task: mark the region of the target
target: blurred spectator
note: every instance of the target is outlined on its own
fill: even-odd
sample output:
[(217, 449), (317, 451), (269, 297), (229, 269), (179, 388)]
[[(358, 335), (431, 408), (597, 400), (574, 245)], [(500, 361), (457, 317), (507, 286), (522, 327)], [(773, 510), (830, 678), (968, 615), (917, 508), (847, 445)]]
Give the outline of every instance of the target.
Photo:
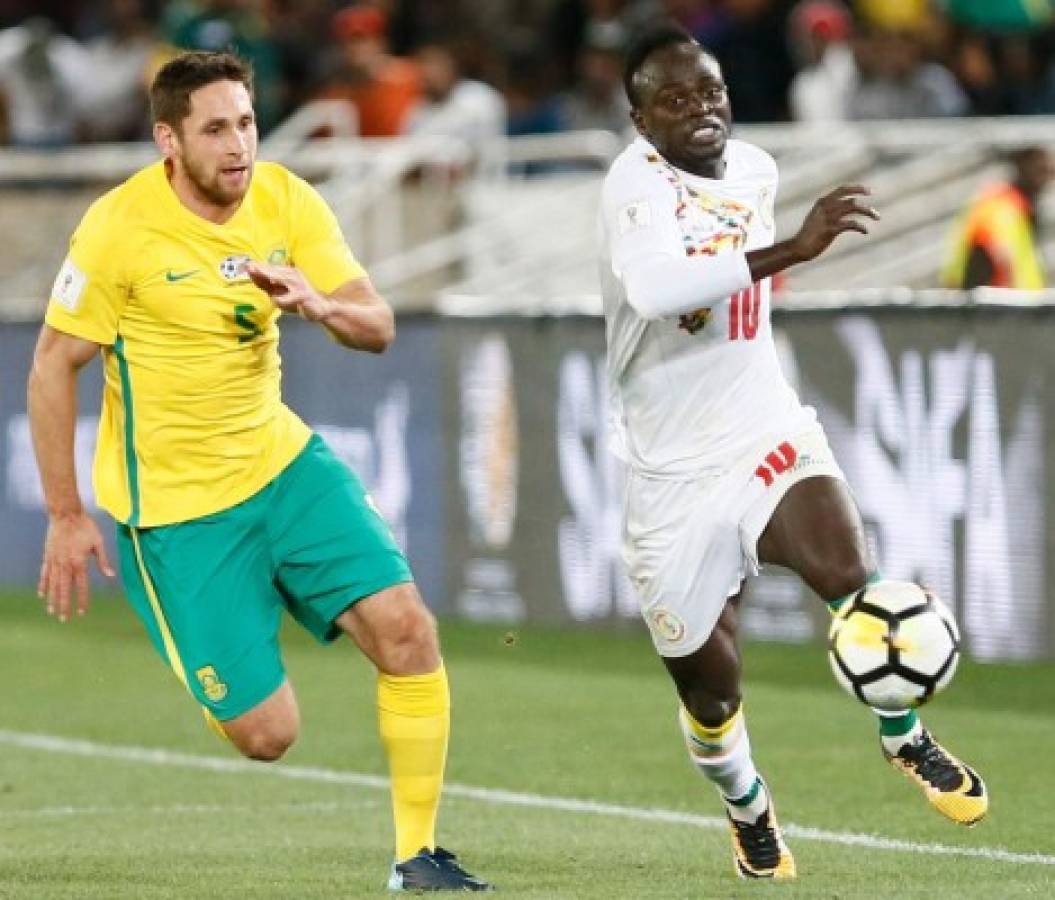
[[(647, 22), (663, 15), (665, 11), (659, 0), (556, 0), (544, 26), (544, 42), (556, 65), (556, 76), (559, 87), (566, 88), (573, 86), (578, 76), (580, 57), (592, 27), (614, 25), (623, 29), (624, 34), (632, 34)], [(695, 5), (700, 6), (699, 0), (695, 0)]]
[(858, 42), (856, 56), (860, 79), (851, 99), (850, 108), (851, 117), (857, 119), (906, 119), (965, 115), (969, 110), (968, 98), (948, 69), (938, 63), (927, 61), (921, 36), (914, 32), (876, 29), (866, 33)]
[[(854, 4), (855, 10), (865, 26), (886, 31), (910, 31), (919, 33), (927, 29), (932, 21), (933, 0), (857, 0)], [(993, 0), (982, 0), (989, 3)]]
[(104, 141), (128, 141), (147, 137), (147, 87), (158, 46), (152, 25), (145, 15), (142, 0), (108, 0), (103, 6), (103, 32), (88, 43), (87, 48), (93, 70), (91, 99), (86, 113), (85, 134), (88, 139)]
[(395, 55), (408, 56), (426, 44), (435, 44), (453, 31), (462, 27), (472, 18), (469, 0), (445, 0), (441, 3), (434, 0), (400, 0), (385, 5), (389, 13), (388, 38), (390, 48)]
[[(255, 67), (260, 125), (264, 132), (306, 101), (316, 97), (346, 99), (356, 107), (364, 136), (395, 136), (412, 127), (406, 116), (420, 104), (421, 117), (467, 116), (469, 106), (492, 106), (481, 83), (500, 85), (507, 105), (508, 133), (516, 135), (586, 128), (621, 130), (628, 106), (615, 80), (617, 35), (627, 36), (658, 16), (680, 23), (721, 61), (737, 118), (743, 121), (881, 119), (968, 114), (995, 115), (1055, 114), (1055, 0), (488, 0), (157, 0), (0, 0), (0, 24), (15, 23), (0, 41), (0, 116), (5, 108), (12, 140), (49, 145), (77, 139), (108, 140), (142, 137), (143, 69), (152, 69), (168, 46), (235, 50)], [(441, 98), (444, 35), (472, 32), (457, 49), (458, 80), (449, 97)], [(23, 56), (29, 11), (46, 11), (52, 29), (36, 43), (65, 49)], [(420, 64), (433, 70), (432, 84), (423, 86)], [(80, 47), (65, 32), (84, 39)]]
[(253, 66), (255, 91), (254, 106), (261, 130), (265, 132), (277, 122), (283, 106), (284, 88), (281, 79), (278, 51), (268, 32), (267, 23), (260, 10), (260, 0), (179, 0), (166, 6), (162, 28), (163, 36), (173, 45), (182, 49), (214, 51), (232, 50)]
[(410, 134), (444, 135), (458, 138), (473, 146), (506, 134), (506, 102), (498, 91), (486, 83), (464, 77), (455, 43), (447, 41), (427, 42), (418, 49), (415, 55), (420, 71), (424, 96), (419, 104), (407, 116), (406, 131)]
[(387, 18), (384, 12), (374, 6), (356, 5), (341, 10), (332, 19), (332, 34), (337, 43), (337, 56), (318, 95), (324, 99), (344, 99), (354, 104), (358, 115), (360, 134), (366, 137), (391, 137), (404, 133), (409, 113), (420, 102), (422, 95), (421, 69), (413, 62), (390, 54), (386, 36)]
[(789, 101), (793, 120), (810, 122), (844, 120), (849, 117), (849, 103), (857, 84), (858, 74), (850, 39), (852, 20), (846, 8), (833, 0), (804, 0), (793, 9), (789, 23), (789, 40), (793, 55), (801, 67), (790, 87)]
[(990, 186), (974, 199), (956, 225), (950, 237), (947, 257), (942, 270), (942, 282), (945, 287), (968, 289), (987, 286), (1032, 290), (1046, 287), (1046, 277), (1039, 242), (1038, 197), (1055, 175), (1055, 160), (1046, 148), (1033, 147), (1020, 150), (1011, 155), (1013, 173), (1010, 182)]
[(703, 47), (710, 48), (721, 43), (730, 24), (729, 18), (719, 0), (662, 0), (663, 14), (686, 29)]
[(788, 91), (795, 73), (787, 40), (788, 21), (791, 4), (788, 0), (723, 0), (723, 8), (728, 20), (728, 27), (713, 50), (721, 65), (727, 83), (734, 116), (738, 122), (764, 122), (785, 121), (789, 118)]
[(952, 68), (969, 98), (972, 112), (981, 115), (1029, 115), (1055, 112), (1055, 81), (1045, 66), (1044, 52), (1039, 40), (1026, 33), (1016, 33), (1001, 35), (967, 31), (961, 33), (952, 53)]
[(622, 59), (626, 35), (621, 25), (614, 21), (591, 23), (578, 62), (578, 77), (572, 88), (560, 97), (560, 114), (563, 126), (569, 130), (585, 130), (598, 129), (621, 133), (630, 127), (629, 104), (622, 82)]
[(951, 69), (967, 95), (972, 112), (983, 115), (1001, 115), (1007, 112), (1008, 81), (1000, 75), (989, 41), (982, 35), (973, 33), (964, 33), (956, 42), (952, 52)]
[(320, 46), (330, 31), (330, 22), (333, 12), (330, 0), (267, 0), (265, 7), (267, 18), (268, 33), (276, 51), (283, 89), (279, 119), (283, 119), (310, 99), (315, 89), (314, 81), (319, 69)]
[(563, 130), (559, 98), (553, 89), (553, 74), (542, 47), (529, 38), (525, 38), (526, 42), (511, 49), (508, 55), (504, 89), (508, 112), (507, 133), (512, 135), (555, 133)]
[(22, 147), (61, 147), (77, 140), (92, 81), (92, 67), (87, 52), (78, 42), (58, 32), (50, 20), (36, 16), (19, 25), (0, 31), (0, 118), (5, 142)]
[(21, 25), (33, 17), (41, 17), (49, 20), (57, 30), (67, 33), (73, 33), (76, 26), (87, 10), (93, 5), (92, 0), (0, 0), (0, 29)]
[(941, 7), (954, 23), (996, 33), (1003, 33), (1036, 29), (1052, 22), (1053, 10), (1051, 0), (977, 0), (944, 0)]
[(1050, 51), (1047, 60), (1043, 58), (1038, 41), (1026, 34), (1008, 34), (996, 40), (997, 57), (999, 68), (999, 80), (1004, 99), (1002, 112), (1011, 115), (1030, 115), (1055, 113), (1055, 70), (1051, 69)]

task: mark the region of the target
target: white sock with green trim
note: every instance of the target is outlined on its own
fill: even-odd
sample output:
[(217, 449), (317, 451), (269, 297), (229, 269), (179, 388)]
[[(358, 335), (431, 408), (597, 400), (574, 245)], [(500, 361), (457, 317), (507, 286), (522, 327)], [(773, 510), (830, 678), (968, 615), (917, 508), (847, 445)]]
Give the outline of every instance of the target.
[(752, 760), (750, 744), (741, 707), (721, 725), (711, 727), (702, 725), (682, 706), (679, 710), (679, 722), (692, 763), (709, 780), (716, 786), (732, 816), (743, 821), (755, 821), (768, 806), (768, 796)]
[[(846, 595), (826, 602), (830, 612), (834, 615), (857, 594), (860, 588)], [(877, 570), (867, 577), (864, 588), (875, 584), (882, 580), (881, 575)]]
[(887, 753), (894, 755), (907, 743), (912, 743), (924, 728), (915, 710), (891, 711), (873, 709), (879, 719), (881, 742)]

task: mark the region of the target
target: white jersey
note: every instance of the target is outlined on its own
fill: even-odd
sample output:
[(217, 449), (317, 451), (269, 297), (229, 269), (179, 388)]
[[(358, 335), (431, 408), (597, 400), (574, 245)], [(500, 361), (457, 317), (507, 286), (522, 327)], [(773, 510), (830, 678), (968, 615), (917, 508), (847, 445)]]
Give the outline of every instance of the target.
[(603, 185), (601, 212), (601, 281), (607, 340), (607, 359), (615, 449), (636, 472), (653, 477), (682, 479), (729, 466), (766, 434), (798, 430), (815, 420), (812, 410), (803, 407), (779, 368), (770, 322), (770, 282), (769, 278), (693, 314), (648, 320), (630, 306), (621, 274), (629, 262), (659, 255), (705, 258), (770, 246), (774, 239), (773, 211), (777, 182), (776, 162), (764, 150), (739, 140), (728, 140), (725, 150), (725, 178), (706, 179), (675, 168), (640, 137), (614, 161)]

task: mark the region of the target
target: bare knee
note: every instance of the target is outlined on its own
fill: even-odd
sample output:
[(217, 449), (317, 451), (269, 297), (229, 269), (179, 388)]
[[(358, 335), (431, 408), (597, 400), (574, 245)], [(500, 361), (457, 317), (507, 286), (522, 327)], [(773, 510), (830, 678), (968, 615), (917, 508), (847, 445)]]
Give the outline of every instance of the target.
[(377, 663), (381, 670), (390, 674), (421, 674), (435, 670), (439, 664), (439, 655), (436, 620), (422, 602), (400, 608), (389, 620), (388, 626), (383, 633), (378, 634), (377, 644), (379, 651)]
[(245, 713), (222, 723), (225, 733), (235, 747), (247, 758), (269, 762), (279, 760), (296, 741), (300, 728), (299, 711), (295, 696), (289, 682), (285, 681), (272, 695)]
[(296, 728), (278, 727), (269, 727), (243, 731), (237, 734), (227, 734), (235, 746), (246, 758), (266, 762), (279, 761), (294, 743), (298, 735)]

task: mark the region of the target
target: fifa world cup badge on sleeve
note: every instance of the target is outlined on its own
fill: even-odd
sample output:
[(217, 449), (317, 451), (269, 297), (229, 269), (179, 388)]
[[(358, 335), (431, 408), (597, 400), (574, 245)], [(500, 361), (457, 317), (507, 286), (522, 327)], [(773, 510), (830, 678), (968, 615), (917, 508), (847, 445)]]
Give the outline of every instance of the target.
[(651, 209), (648, 201), (638, 201), (622, 206), (618, 214), (618, 231), (621, 236), (634, 231), (648, 227), (651, 222)]
[(765, 228), (770, 229), (774, 228), (774, 211), (775, 199), (773, 191), (768, 187), (764, 187), (760, 192), (758, 200), (758, 208), (761, 221)]
[(52, 289), (52, 299), (69, 312), (73, 313), (77, 311), (85, 287), (87, 283), (87, 277), (68, 256), (64, 262), (57, 276)]

